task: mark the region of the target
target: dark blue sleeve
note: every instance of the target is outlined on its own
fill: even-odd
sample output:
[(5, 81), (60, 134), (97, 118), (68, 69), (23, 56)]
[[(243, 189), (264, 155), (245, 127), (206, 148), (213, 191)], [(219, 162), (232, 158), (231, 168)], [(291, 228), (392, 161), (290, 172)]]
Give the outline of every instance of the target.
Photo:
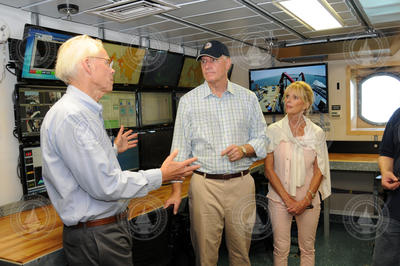
[(399, 142), (394, 140), (396, 139), (394, 138), (399, 138), (398, 134), (399, 134), (398, 130), (398, 126), (397, 126), (400, 119), (400, 108), (393, 113), (393, 114), (389, 120), (384, 131), (379, 151), (380, 156), (384, 156), (392, 158), (396, 157), (395, 156), (395, 142)]

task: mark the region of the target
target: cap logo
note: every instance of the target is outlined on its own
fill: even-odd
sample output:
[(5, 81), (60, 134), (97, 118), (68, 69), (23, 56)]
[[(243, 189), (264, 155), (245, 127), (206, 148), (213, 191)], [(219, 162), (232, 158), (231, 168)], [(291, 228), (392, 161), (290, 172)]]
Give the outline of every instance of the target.
[(212, 46), (211, 42), (208, 42), (204, 45), (204, 49), (208, 49), (212, 47)]

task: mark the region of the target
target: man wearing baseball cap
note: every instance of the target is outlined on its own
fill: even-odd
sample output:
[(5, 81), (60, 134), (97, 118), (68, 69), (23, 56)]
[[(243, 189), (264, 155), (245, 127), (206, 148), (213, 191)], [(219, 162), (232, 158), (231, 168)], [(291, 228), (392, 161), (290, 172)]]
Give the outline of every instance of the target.
[[(205, 82), (183, 96), (180, 100), (176, 118), (173, 141), (171, 149), (179, 149), (179, 153), (175, 160), (182, 161), (191, 157), (197, 157), (200, 168), (194, 172), (191, 180), (189, 192), (189, 203), (191, 222), (191, 236), (196, 255), (196, 265), (207, 266), (216, 266), (218, 261), (218, 250), (221, 242), (222, 232), (225, 227), (226, 242), (229, 254), (230, 265), (243, 266), (251, 264), (248, 256), (251, 239), (251, 234), (255, 219), (254, 181), (249, 172), (249, 167), (253, 162), (266, 157), (266, 124), (256, 96), (253, 92), (229, 81), (227, 75), (231, 62), (228, 48), (221, 42), (213, 40), (204, 44), (197, 58), (200, 62)], [(181, 183), (174, 183), (170, 199), (166, 202), (166, 206), (174, 204), (175, 213), (180, 203)]]

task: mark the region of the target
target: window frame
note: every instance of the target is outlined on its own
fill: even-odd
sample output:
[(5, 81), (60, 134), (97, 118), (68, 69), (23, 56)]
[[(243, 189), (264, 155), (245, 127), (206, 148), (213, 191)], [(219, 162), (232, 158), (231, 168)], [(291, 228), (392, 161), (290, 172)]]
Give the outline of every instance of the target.
[(357, 85), (357, 99), (358, 97), (357, 106), (357, 116), (363, 121), (371, 125), (376, 126), (384, 126), (388, 123), (386, 122), (375, 122), (370, 120), (364, 116), (362, 114), (362, 87), (363, 83), (372, 78), (379, 76), (389, 76), (394, 78), (400, 82), (400, 76), (397, 74), (393, 72), (387, 71), (378, 71), (380, 72), (373, 73), (363, 77)]

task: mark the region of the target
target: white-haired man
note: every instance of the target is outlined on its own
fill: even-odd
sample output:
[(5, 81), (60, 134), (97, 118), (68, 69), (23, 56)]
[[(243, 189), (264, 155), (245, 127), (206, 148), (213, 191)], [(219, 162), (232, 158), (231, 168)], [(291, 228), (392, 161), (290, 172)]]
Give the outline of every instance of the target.
[(51, 201), (64, 224), (63, 237), (63, 247), (69, 265), (132, 265), (132, 241), (127, 221), (126, 202), (119, 200), (145, 196), (149, 191), (159, 188), (163, 181), (175, 180), (189, 174), (199, 166), (189, 166), (197, 158), (192, 158), (181, 163), (174, 162), (173, 158), (177, 155), (177, 151), (173, 152), (164, 162), (161, 168), (138, 172), (122, 171), (115, 155), (137, 145), (136, 135), (130, 130), (125, 133), (122, 125), (113, 147), (103, 127), (102, 107), (98, 102), (103, 95), (112, 91), (113, 85), (113, 74), (112, 63), (100, 40), (95, 40), (85, 35), (71, 38), (60, 47), (56, 65), (56, 76), (68, 84), (67, 93), (47, 112), (41, 127), (41, 145), (43, 161), (43, 177)]

